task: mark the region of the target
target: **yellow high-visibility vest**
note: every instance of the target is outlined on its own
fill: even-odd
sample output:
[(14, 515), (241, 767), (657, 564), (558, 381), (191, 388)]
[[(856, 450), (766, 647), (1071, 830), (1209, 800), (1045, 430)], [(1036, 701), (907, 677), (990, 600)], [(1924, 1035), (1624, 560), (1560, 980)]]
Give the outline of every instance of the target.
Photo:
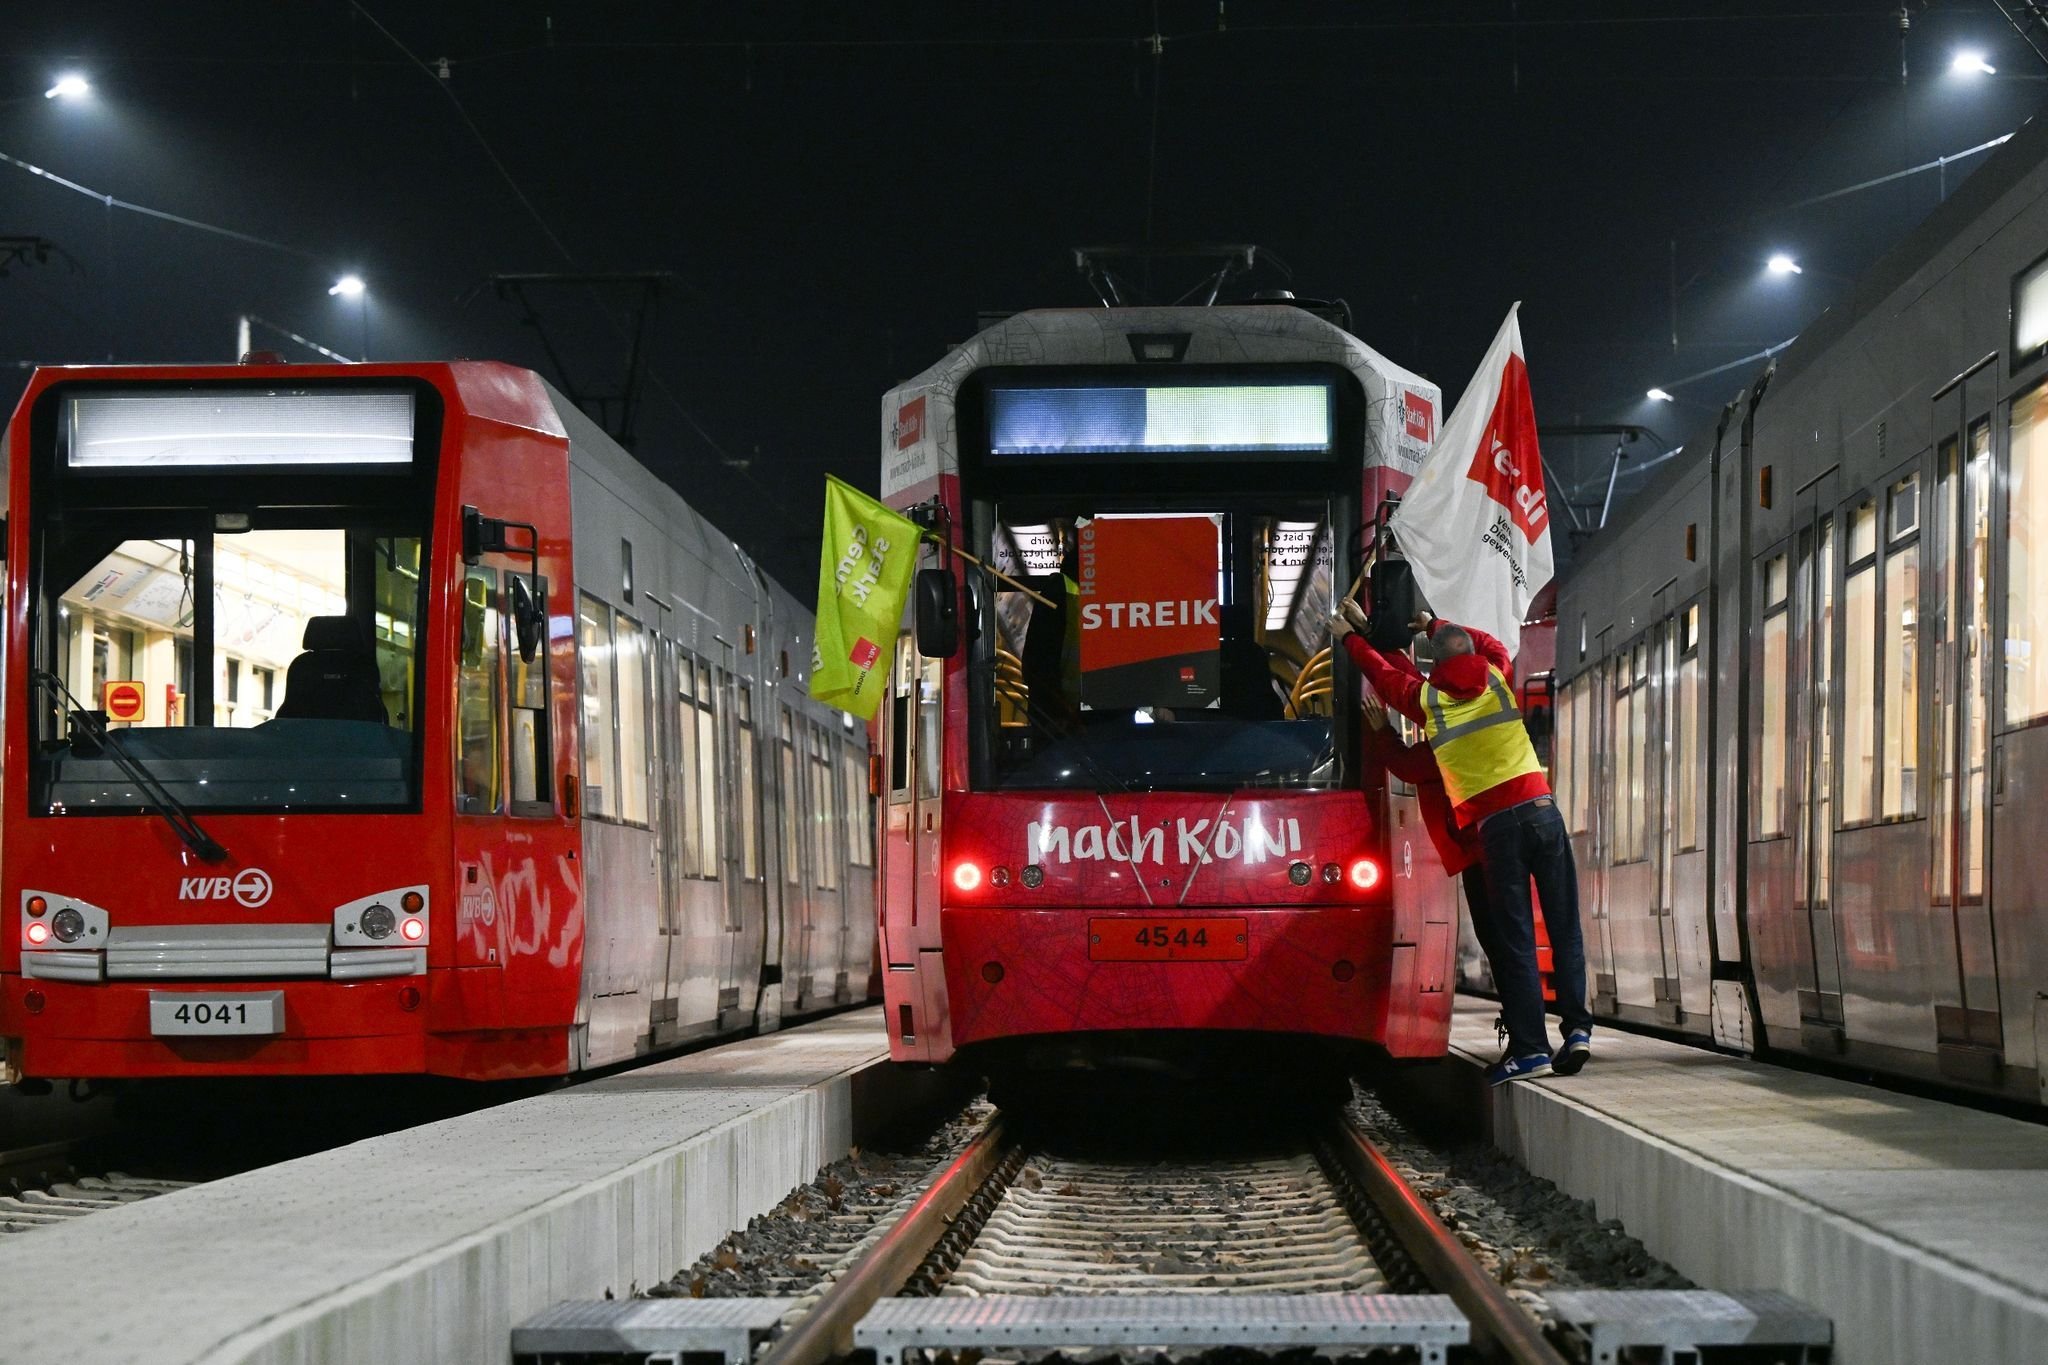
[(1488, 688), (1471, 699), (1457, 699), (1425, 682), (1421, 689), (1424, 731), (1443, 777), (1446, 793), (1454, 807), (1461, 806), (1476, 796), (1517, 777), (1543, 771), (1523, 724), (1511, 687), (1502, 671), (1489, 666)]

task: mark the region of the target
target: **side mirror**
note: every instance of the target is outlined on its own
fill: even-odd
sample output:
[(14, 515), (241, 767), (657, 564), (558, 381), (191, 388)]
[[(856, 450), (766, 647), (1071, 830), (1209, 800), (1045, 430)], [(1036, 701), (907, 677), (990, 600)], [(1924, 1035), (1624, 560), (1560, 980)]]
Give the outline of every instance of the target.
[(1371, 576), (1370, 644), (1382, 651), (1406, 650), (1414, 637), (1409, 624), (1417, 612), (1417, 595), (1411, 565), (1404, 559), (1381, 559), (1374, 563)]
[(545, 630), (545, 612), (525, 577), (511, 577), (511, 613), (516, 645), (522, 662), (531, 663), (538, 652)]
[(952, 571), (941, 568), (926, 568), (917, 571), (914, 588), (914, 620), (917, 649), (926, 658), (952, 658), (959, 649), (958, 584)]

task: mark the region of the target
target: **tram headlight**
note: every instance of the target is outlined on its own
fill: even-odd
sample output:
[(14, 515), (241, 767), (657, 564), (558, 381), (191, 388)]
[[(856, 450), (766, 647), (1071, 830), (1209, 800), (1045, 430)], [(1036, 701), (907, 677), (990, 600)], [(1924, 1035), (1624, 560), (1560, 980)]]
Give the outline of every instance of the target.
[(390, 907), (380, 903), (372, 905), (363, 911), (358, 922), (364, 936), (374, 940), (382, 940), (389, 937), (396, 928), (396, 916)]
[(50, 926), (39, 920), (30, 922), (25, 928), (24, 935), (27, 944), (32, 947), (40, 947), (47, 943), (51, 936)]
[(1023, 885), (1030, 889), (1036, 889), (1043, 885), (1044, 877), (1044, 872), (1041, 865), (1033, 863), (1025, 866), (1020, 874)]
[(86, 928), (85, 918), (77, 909), (67, 906), (56, 912), (51, 921), (51, 930), (58, 941), (68, 944), (76, 942), (84, 935)]
[(964, 860), (954, 865), (951, 876), (953, 884), (960, 892), (973, 892), (979, 888), (984, 877), (980, 866), (972, 861)]
[(1377, 886), (1381, 878), (1381, 870), (1378, 863), (1370, 858), (1360, 858), (1352, 862), (1350, 869), (1350, 880), (1352, 885), (1359, 890), (1370, 890)]
[(1289, 879), (1295, 886), (1307, 886), (1311, 878), (1311, 867), (1304, 861), (1294, 861), (1288, 868)]

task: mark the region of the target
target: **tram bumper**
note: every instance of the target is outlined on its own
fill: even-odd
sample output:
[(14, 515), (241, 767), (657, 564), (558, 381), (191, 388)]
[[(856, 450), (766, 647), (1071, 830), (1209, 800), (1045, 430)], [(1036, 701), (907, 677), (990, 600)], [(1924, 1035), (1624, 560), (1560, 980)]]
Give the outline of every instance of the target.
[(1360, 906), (1176, 908), (1164, 913), (1090, 909), (942, 908), (941, 917), (952, 1040), (956, 1047), (1038, 1035), (1164, 1031), (1303, 1034), (1339, 1042), (1387, 1046), (1390, 991), (1396, 953), (1390, 905)]
[[(429, 1069), (423, 997), (427, 976), (361, 981), (72, 982), (8, 975), (0, 978), (0, 1020), (17, 1038), (18, 1078), (123, 1078), (417, 1073)], [(222, 1005), (232, 1011), (229, 1019), (217, 1020)]]

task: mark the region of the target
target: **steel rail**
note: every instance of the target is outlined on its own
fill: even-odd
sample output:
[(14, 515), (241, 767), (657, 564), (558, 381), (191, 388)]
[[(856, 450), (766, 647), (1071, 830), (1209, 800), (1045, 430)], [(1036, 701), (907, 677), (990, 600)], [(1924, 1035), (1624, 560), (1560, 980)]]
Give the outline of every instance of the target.
[(70, 1169), (72, 1156), (79, 1145), (78, 1139), (66, 1139), (10, 1150), (0, 1150), (0, 1187), (13, 1182), (34, 1183), (64, 1176)]
[(853, 1352), (853, 1328), (878, 1299), (899, 1293), (951, 1225), (955, 1218), (1000, 1164), (1010, 1147), (999, 1114), (959, 1155), (887, 1232), (830, 1286), (806, 1315), (773, 1345), (756, 1365), (820, 1365)]
[(1472, 1324), (1475, 1345), (1485, 1356), (1525, 1365), (1566, 1365), (1565, 1358), (1545, 1340), (1538, 1325), (1474, 1259), (1374, 1145), (1352, 1122), (1341, 1122), (1333, 1148), (1336, 1159), (1376, 1207), (1396, 1239), (1429, 1280), (1452, 1299)]

